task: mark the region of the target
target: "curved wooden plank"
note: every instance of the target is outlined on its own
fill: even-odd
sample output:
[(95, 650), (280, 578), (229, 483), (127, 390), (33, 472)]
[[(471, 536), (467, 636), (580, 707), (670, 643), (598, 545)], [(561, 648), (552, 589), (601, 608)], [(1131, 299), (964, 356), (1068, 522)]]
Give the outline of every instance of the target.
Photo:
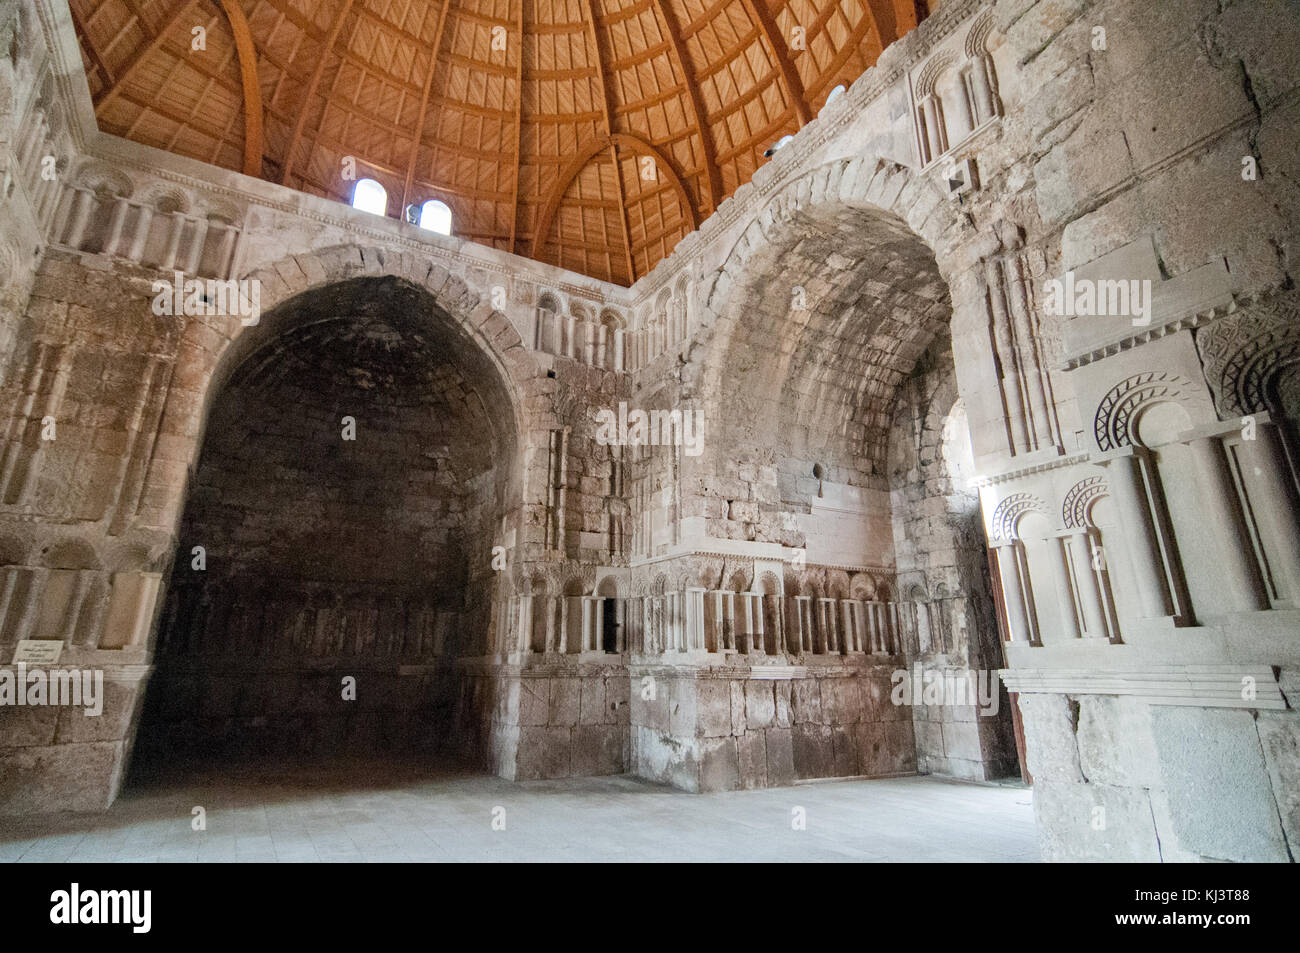
[(656, 0), (680, 67), (683, 73), (695, 121), (701, 140), (705, 170), (710, 196), (710, 211), (716, 210), (723, 197), (721, 174), (717, 161), (716, 145), (703, 103), (693, 64), (681, 35), (681, 27), (670, 0)]
[(604, 149), (617, 145), (623, 145), (637, 153), (651, 156), (655, 159), (657, 167), (665, 170), (681, 204), (689, 215), (692, 228), (698, 228), (699, 222), (697, 212), (681, 177), (666, 156), (640, 136), (628, 133), (618, 133), (613, 136), (591, 140), (577, 154), (556, 179), (551, 191), (539, 214), (533, 236), (530, 257), (537, 258), (544, 247), (547, 233), (565, 193), (588, 162)]
[(245, 122), (244, 153), (244, 173), (251, 176), (261, 177), (263, 149), (263, 115), (260, 82), (257, 65), (257, 53), (249, 25), (241, 7), (235, 0), (218, 0), (230, 24), (234, 38), (240, 68), (244, 102)]

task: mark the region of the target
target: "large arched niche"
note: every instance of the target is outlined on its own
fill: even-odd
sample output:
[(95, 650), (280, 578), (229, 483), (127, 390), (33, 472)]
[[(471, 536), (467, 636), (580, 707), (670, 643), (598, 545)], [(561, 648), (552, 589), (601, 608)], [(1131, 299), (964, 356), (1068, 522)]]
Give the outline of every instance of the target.
[(396, 275), (349, 276), (283, 297), (252, 327), (239, 329), (211, 363), (195, 430), (200, 444), (177, 533), (177, 551), (155, 640), (153, 672), (138, 740), (141, 765), (148, 767), (151, 754), (319, 752), (426, 746), (447, 733), (454, 704), (453, 659), (484, 654), (499, 574), (492, 570), (492, 550), (518, 522), (522, 487), (520, 403), (506, 364), (426, 287)]
[[(702, 494), (747, 499), (748, 488), (741, 485), (750, 465), (758, 470), (758, 499), (804, 513), (833, 484), (887, 491), (886, 468), (889, 428), (899, 388), (936, 336), (946, 331), (953, 315), (949, 291), (932, 247), (946, 247), (962, 226), (930, 202), (931, 212), (914, 226), (910, 210), (932, 187), (906, 169), (881, 161), (872, 175), (868, 161), (831, 163), (782, 189), (738, 241), (708, 297), (709, 345), (695, 389), (698, 403), (708, 409), (706, 451), (696, 466)], [(781, 529), (759, 527), (752, 538), (803, 545), (786, 520)]]

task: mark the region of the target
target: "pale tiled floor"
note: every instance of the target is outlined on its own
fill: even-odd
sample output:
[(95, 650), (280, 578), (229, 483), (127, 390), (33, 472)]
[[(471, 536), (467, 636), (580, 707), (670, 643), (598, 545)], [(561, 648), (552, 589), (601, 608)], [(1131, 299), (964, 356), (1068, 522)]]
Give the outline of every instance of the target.
[[(626, 777), (514, 783), (467, 771), (416, 765), (334, 763), (330, 765), (212, 770), (180, 776), (148, 787), (130, 786), (107, 814), (0, 820), (0, 861), (581, 861), (1037, 861), (1030, 790), (913, 778), (821, 782), (759, 791), (691, 795)], [(206, 808), (207, 831), (191, 830), (192, 807)], [(791, 830), (792, 808), (805, 808), (807, 830)], [(492, 830), (493, 808), (505, 807), (506, 830)]]

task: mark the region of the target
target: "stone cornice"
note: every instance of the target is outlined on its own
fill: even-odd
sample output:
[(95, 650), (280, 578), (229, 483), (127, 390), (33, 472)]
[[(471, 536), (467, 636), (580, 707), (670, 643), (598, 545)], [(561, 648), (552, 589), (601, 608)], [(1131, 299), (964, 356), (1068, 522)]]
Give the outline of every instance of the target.
[[(1287, 706), (1271, 668), (1267, 666), (1188, 666), (1164, 666), (1132, 671), (1116, 671), (1077, 669), (1003, 669), (999, 674), (1009, 691), (1030, 694), (1110, 695), (1134, 697), (1149, 704), (1282, 710)], [(1244, 688), (1253, 683), (1253, 698), (1245, 698)]]
[(1283, 290), (1280, 286), (1274, 285), (1250, 294), (1232, 294), (1229, 301), (1209, 308), (1178, 316), (1157, 326), (1144, 327), (1111, 342), (1082, 351), (1067, 359), (1060, 367), (1065, 371), (1072, 371), (1155, 340), (1180, 332), (1206, 326), (1243, 308), (1258, 304), (1275, 296)]
[(1028, 465), (1017, 467), (993, 474), (973, 478), (968, 485), (972, 488), (977, 489), (1012, 481), (1027, 476), (1088, 462), (1092, 457), (1091, 452), (1086, 451), (1077, 453), (1058, 456)]

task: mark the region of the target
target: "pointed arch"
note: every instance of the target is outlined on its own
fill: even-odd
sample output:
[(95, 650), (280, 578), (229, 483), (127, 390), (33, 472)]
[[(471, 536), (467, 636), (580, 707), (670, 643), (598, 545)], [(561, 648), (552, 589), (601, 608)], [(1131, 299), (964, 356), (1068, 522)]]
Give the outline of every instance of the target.
[[(680, 175), (668, 158), (645, 139), (629, 133), (618, 133), (608, 137), (591, 140), (563, 170), (557, 178), (538, 216), (529, 257), (538, 258), (545, 245), (547, 233), (564, 195), (585, 166), (600, 152), (617, 144), (622, 144), (637, 153), (653, 157), (658, 167), (665, 170), (682, 206), (686, 209), (693, 230), (699, 227), (698, 214)], [(629, 271), (631, 279), (635, 280), (636, 276)]]

